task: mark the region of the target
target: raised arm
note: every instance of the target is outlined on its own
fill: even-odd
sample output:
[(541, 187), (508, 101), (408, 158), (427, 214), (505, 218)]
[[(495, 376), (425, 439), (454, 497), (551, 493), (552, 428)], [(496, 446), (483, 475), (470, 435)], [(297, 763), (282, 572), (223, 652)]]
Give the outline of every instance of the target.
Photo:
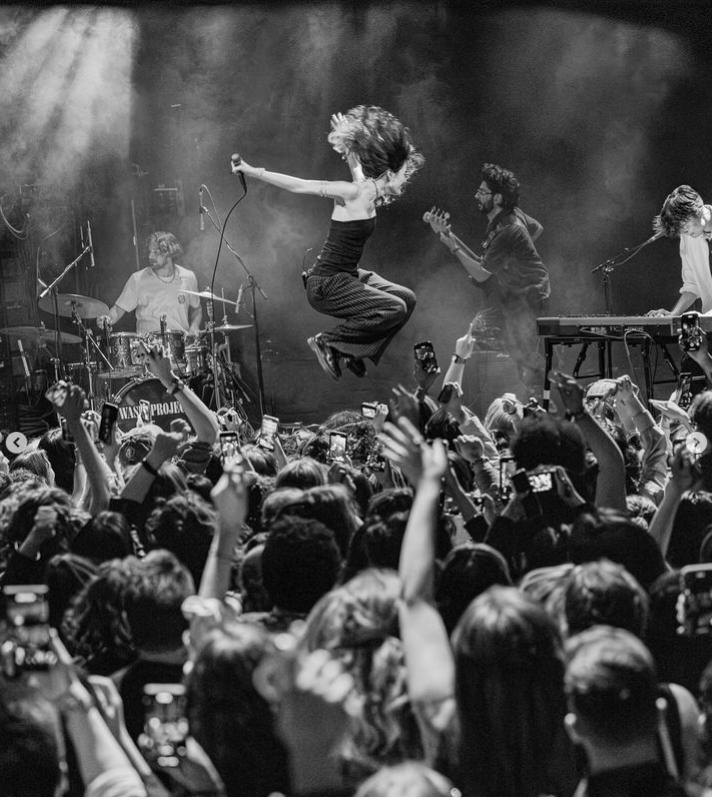
[(624, 511), (627, 509), (625, 483), (625, 465), (622, 453), (609, 433), (590, 415), (585, 406), (583, 389), (574, 378), (557, 371), (552, 371), (552, 379), (561, 396), (563, 406), (571, 415), (598, 461), (599, 471), (596, 487), (596, 495), (595, 502), (597, 506), (608, 507)]
[(445, 626), (432, 602), (434, 591), (435, 543), (441, 483), (447, 467), (447, 453), (441, 441), (436, 440), (432, 446), (425, 444), (416, 429), (403, 417), (397, 427), (390, 424), (385, 425), (384, 453), (415, 481), (416, 491), (401, 549), (399, 572), (402, 583), (402, 598), (399, 612), (401, 632), (408, 675), (409, 695), (414, 704), (438, 703), (451, 698), (454, 687), (454, 662)]
[(259, 179), (269, 184), (296, 194), (307, 194), (340, 199), (346, 202), (356, 199), (358, 192), (358, 188), (353, 182), (341, 181), (311, 180), (280, 173), (269, 171), (262, 167), (257, 169), (242, 160), (237, 164), (231, 161), (231, 169), (233, 174), (242, 173), (246, 176)]
[(196, 433), (197, 440), (212, 446), (218, 437), (219, 428), (216, 414), (209, 409), (204, 403), (181, 379), (172, 372), (169, 358), (163, 355), (160, 347), (147, 351), (146, 356), (147, 364), (150, 370), (161, 382), (166, 389), (175, 397)]

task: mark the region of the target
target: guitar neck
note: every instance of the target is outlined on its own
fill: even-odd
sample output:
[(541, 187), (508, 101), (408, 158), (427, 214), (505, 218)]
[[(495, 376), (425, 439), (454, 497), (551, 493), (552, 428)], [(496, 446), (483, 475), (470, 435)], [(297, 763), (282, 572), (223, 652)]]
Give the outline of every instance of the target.
[(451, 231), (451, 236), (456, 243), (459, 248), (468, 256), (478, 262), (481, 262), (481, 257), (477, 255), (458, 237)]

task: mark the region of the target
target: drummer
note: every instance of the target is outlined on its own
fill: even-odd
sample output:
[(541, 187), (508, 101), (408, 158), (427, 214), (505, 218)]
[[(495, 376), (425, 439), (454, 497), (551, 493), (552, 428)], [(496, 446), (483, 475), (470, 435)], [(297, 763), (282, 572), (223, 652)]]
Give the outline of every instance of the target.
[(147, 239), (149, 266), (131, 274), (118, 298), (107, 314), (97, 318), (97, 325), (102, 327), (106, 324), (114, 325), (128, 312), (135, 310), (137, 323), (136, 330), (138, 334), (157, 332), (161, 329), (161, 318), (165, 316), (166, 330), (198, 334), (202, 313), (199, 296), (187, 294), (186, 291), (197, 292), (198, 288), (195, 273), (173, 262), (184, 253), (175, 235), (168, 232), (153, 232)]

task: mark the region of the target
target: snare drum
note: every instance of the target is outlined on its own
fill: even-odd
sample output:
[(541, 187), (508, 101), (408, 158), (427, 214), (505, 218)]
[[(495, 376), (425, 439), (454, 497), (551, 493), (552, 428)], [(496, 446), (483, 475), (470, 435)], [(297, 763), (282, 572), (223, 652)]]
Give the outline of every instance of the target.
[[(118, 419), (117, 424), (121, 431), (126, 432), (136, 427), (139, 415), (143, 423), (152, 423), (158, 425), (165, 431), (169, 431), (171, 421), (178, 417), (186, 416), (175, 396), (169, 395), (160, 380), (154, 378), (142, 379), (137, 378), (126, 384), (116, 395), (113, 400), (119, 407)], [(141, 411), (142, 401), (144, 409), (147, 403), (150, 413), (150, 421), (146, 419), (145, 413)]]
[(186, 366), (186, 373), (190, 376), (194, 376), (207, 373), (209, 369), (209, 363), (210, 347), (206, 344), (196, 344), (186, 348), (185, 354)]
[(170, 360), (172, 369), (177, 372), (184, 373), (186, 368), (185, 341), (185, 333), (181, 331), (167, 330), (163, 335), (160, 331), (155, 331), (142, 335), (142, 338), (153, 348), (160, 344), (163, 345), (164, 353)]
[(138, 342), (138, 337), (137, 333), (119, 332), (109, 335), (108, 359), (112, 367), (110, 371), (106, 370), (106, 364), (102, 361), (102, 372), (98, 374), (101, 378), (130, 378), (138, 375), (142, 369), (142, 364), (136, 359), (135, 346)]

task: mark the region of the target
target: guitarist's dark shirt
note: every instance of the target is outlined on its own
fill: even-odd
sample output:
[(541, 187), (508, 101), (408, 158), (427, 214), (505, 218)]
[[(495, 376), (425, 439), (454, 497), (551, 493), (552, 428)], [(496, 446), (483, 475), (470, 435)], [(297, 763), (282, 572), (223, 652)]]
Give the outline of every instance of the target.
[(541, 225), (517, 207), (510, 211), (503, 211), (490, 222), (483, 245), (484, 253), (482, 266), (494, 275), (482, 284), (487, 297), (498, 300), (504, 307), (511, 301), (522, 300), (533, 307), (549, 298), (550, 292), (549, 274), (534, 244), (534, 240), (542, 230)]

